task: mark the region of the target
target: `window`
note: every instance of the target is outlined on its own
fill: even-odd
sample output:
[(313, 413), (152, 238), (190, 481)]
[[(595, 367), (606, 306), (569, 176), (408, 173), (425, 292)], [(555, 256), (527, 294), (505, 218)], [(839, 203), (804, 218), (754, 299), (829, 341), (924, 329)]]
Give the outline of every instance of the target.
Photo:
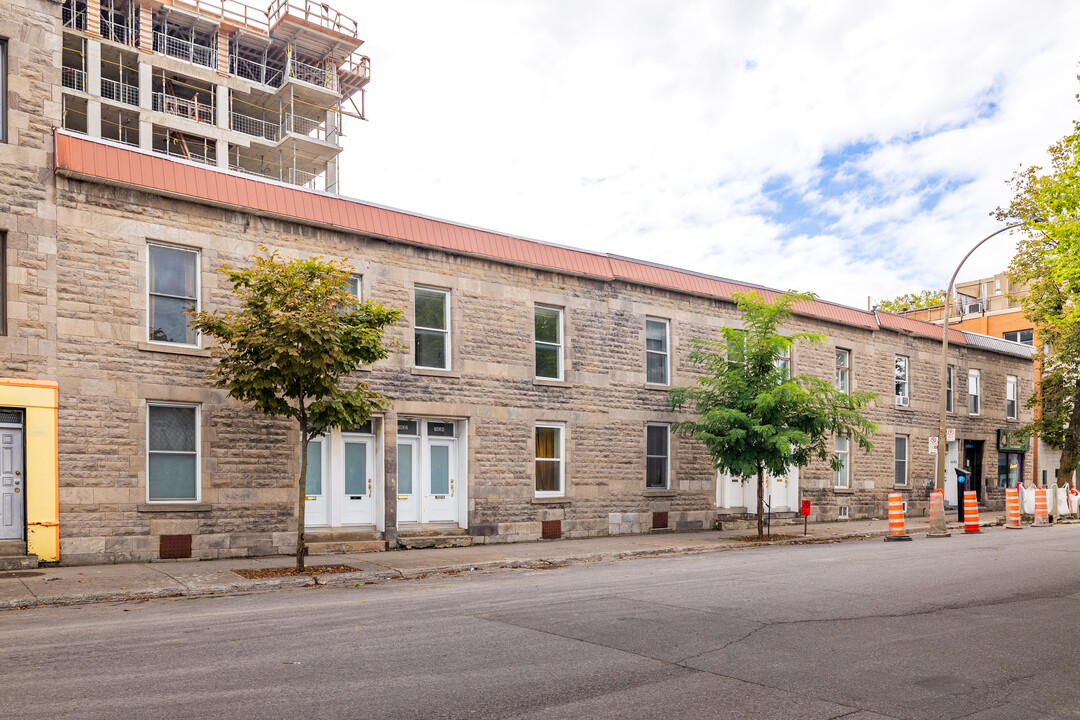
[(537, 497), (552, 497), (564, 495), (564, 425), (560, 423), (537, 423), (535, 430), (535, 493)]
[(562, 309), (537, 305), (534, 309), (535, 357), (535, 370), (537, 378), (561, 380), (563, 375)]
[(946, 411), (950, 413), (954, 412), (954, 376), (955, 370), (953, 366), (949, 365), (946, 369)]
[(647, 424), (646, 429), (646, 489), (667, 489), (669, 485), (669, 449), (670, 427), (665, 424)]
[(669, 384), (669, 353), (668, 349), (669, 337), (669, 321), (664, 319), (646, 318), (646, 357), (647, 383), (665, 385)]
[(7, 77), (8, 73), (7, 64), (7, 40), (0, 40), (0, 142), (7, 142)]
[(450, 349), (449, 322), (449, 291), (416, 287), (414, 291), (414, 362), (417, 367), (440, 369), (449, 369)]
[(969, 370), (968, 387), (968, 412), (972, 415), (978, 415), (980, 412), (979, 394), (980, 394), (980, 370)]
[[(998, 488), (1015, 488), (1019, 483), (1022, 473), (1023, 453), (1002, 453), (998, 452)], [(1044, 469), (1043, 474), (1043, 484), (1046, 485), (1046, 472)]]
[(1007, 376), (1006, 391), (1006, 419), (1017, 419), (1017, 378), (1014, 376)]
[(895, 435), (894, 478), (894, 484), (900, 486), (906, 486), (908, 483), (908, 452), (909, 438), (905, 435)]
[(354, 275), (352, 275), (346, 279), (346, 290), (355, 296), (358, 300), (362, 300), (361, 293), (361, 277)]
[(199, 498), (199, 406), (186, 405), (149, 403), (147, 417), (147, 501), (174, 502), (197, 502)]
[(199, 255), (198, 251), (148, 243), (149, 291), (149, 341), (194, 346), (198, 344), (198, 337), (194, 329), (189, 325), (190, 319), (185, 311), (199, 311)]
[(1034, 346), (1034, 339), (1033, 328), (1024, 330), (1012, 331), (1003, 333), (1003, 337), (1004, 339), (1030, 346)]
[(895, 405), (900, 406), (907, 407), (910, 401), (909, 388), (909, 361), (908, 357), (902, 356), (895, 356)]
[(835, 363), (836, 365), (835, 376), (836, 389), (843, 393), (850, 393), (850, 352), (843, 349), (836, 349), (835, 354)]
[(791, 376), (791, 350), (789, 345), (785, 345), (783, 349), (779, 351), (774, 360), (774, 364), (781, 372), (782, 380), (786, 382)]
[(307, 461), (305, 476), (305, 495), (323, 495), (323, 454), (324, 436), (309, 440), (308, 444)]
[(849, 442), (849, 438), (845, 436), (837, 436), (835, 446), (835, 454), (840, 463), (840, 467), (834, 471), (834, 485), (838, 488), (850, 488)]

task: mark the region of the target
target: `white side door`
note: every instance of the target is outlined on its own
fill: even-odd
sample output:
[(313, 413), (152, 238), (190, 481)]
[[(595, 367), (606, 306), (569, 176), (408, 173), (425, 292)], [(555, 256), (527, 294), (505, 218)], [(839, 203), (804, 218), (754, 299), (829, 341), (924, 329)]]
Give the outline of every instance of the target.
[(328, 451), (329, 438), (323, 436), (310, 441), (308, 445), (308, 462), (306, 472), (305, 494), (306, 498), (305, 511), (305, 526), (324, 526), (329, 524)]
[(342, 433), (342, 478), (335, 491), (340, 501), (341, 525), (375, 524), (376, 512), (374, 473), (374, 439), (370, 437)]
[(456, 458), (456, 439), (427, 438), (424, 444), (422, 522), (457, 522), (457, 517), (455, 491), (457, 463)]
[(421, 522), (421, 489), (419, 479), (420, 461), (419, 454), (420, 438), (399, 436), (397, 447), (397, 520), (399, 524), (417, 523)]
[(0, 427), (0, 540), (24, 540), (25, 519), (24, 510), (25, 483), (23, 473), (23, 446), (21, 429)]

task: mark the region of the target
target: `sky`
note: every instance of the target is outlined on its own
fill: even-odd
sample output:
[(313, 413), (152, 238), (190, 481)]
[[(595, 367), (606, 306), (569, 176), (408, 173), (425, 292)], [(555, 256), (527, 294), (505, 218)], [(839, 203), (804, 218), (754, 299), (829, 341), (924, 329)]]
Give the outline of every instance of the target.
[[(1066, 134), (1077, 118), (1080, 2), (1029, 0), (841, 1), (519, 0), (331, 0), (332, 6), (357, 20), (372, 67), (364, 121), (346, 120), (341, 191), (350, 197), (513, 235), (667, 264), (767, 287), (817, 292), (822, 298), (857, 307), (912, 291), (944, 287), (960, 259), (980, 239), (1002, 226), (989, 215), (1013, 196), (1006, 182), (1020, 166), (1046, 164), (1046, 148)], [(980, 278), (1006, 269), (1016, 242), (1005, 233), (988, 242), (967, 261), (957, 280)]]

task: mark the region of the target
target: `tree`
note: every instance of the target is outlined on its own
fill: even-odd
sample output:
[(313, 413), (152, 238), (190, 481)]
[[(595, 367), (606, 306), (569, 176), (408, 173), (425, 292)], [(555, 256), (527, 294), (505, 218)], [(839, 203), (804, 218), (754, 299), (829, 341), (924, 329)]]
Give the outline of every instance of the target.
[(341, 383), (363, 365), (383, 359), (396, 349), (396, 344), (384, 337), (384, 329), (401, 318), (401, 311), (369, 302), (362, 302), (347, 288), (350, 267), (341, 261), (324, 262), (321, 257), (287, 260), (261, 246), (262, 255), (252, 256), (254, 266), (242, 269), (225, 266), (222, 271), (230, 281), (241, 308), (235, 312), (192, 312), (194, 328), (216, 339), (221, 346), (214, 352), (219, 360), (214, 372), (216, 386), (227, 388), (230, 396), (268, 415), (292, 418), (298, 422), (301, 440), (301, 466), (298, 484), (298, 518), (295, 567), (299, 573), (304, 569), (305, 485), (309, 441), (332, 427), (352, 427), (369, 419), (373, 412), (384, 407), (384, 398), (360, 381), (348, 390)]
[(884, 311), (894, 313), (902, 313), (909, 310), (940, 306), (944, 304), (945, 294), (944, 290), (925, 290), (915, 293), (907, 293), (891, 300), (884, 300), (879, 303), (878, 308)]
[(1080, 182), (1080, 122), (1074, 122), (1072, 132), (1049, 148), (1050, 170), (1044, 174), (1039, 166), (1021, 167), (1008, 182), (1015, 194), (1010, 204), (991, 213), (999, 220), (1026, 223), (1019, 230), (1022, 236), (1008, 272), (1011, 285), (1027, 285), (1028, 293), (1019, 298), (1025, 315), (1033, 323), (1038, 344), (1036, 362), (1042, 371), (1038, 391), (1029, 398), (1027, 406), (1035, 409), (1034, 420), (1022, 429), (1030, 436), (1037, 436), (1062, 453), (1056, 482), (1060, 486), (1068, 485), (1080, 461)]
[(870, 440), (877, 427), (862, 416), (861, 410), (877, 397), (875, 393), (848, 393), (837, 389), (834, 384), (810, 375), (791, 376), (776, 360), (798, 342), (823, 343), (825, 335), (804, 332), (781, 336), (780, 325), (790, 317), (792, 304), (816, 299), (814, 295), (788, 292), (770, 302), (753, 292), (732, 295), (743, 318), (743, 329), (722, 327), (722, 340), (692, 339), (691, 358), (704, 372), (693, 386), (672, 389), (669, 397), (676, 411), (688, 405), (699, 417), (674, 424), (676, 431), (704, 443), (717, 469), (741, 477), (757, 476), (757, 536), (763, 536), (765, 472), (782, 477), (793, 467), (805, 466), (814, 459), (828, 460), (835, 471), (843, 465), (838, 455), (829, 452), (828, 441), (831, 435), (845, 435), (866, 452), (873, 450)]

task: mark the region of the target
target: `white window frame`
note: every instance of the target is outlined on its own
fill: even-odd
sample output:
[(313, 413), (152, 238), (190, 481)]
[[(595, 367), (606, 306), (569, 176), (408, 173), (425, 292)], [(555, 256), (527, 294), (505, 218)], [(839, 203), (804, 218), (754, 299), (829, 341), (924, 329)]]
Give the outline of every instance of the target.
[[(560, 307), (542, 304), (534, 304), (533, 328), (534, 332), (534, 378), (541, 380), (551, 380), (560, 381), (564, 379), (564, 310)], [(558, 325), (557, 342), (553, 343), (546, 341), (541, 341), (536, 338), (536, 315), (539, 310), (558, 313)], [(557, 355), (557, 377), (538, 375), (537, 351), (540, 345), (549, 348), (555, 348)]]
[[(413, 358), (414, 366), (419, 368), (441, 370), (449, 370), (452, 364), (451, 320), (450, 307), (450, 290), (446, 289), (417, 285), (413, 289), (413, 328), (414, 332), (413, 343)], [(416, 365), (416, 333), (418, 329), (434, 333), (443, 333), (445, 337), (445, 365), (441, 366)], [(416, 298), (417, 291), (421, 291), (442, 294), (443, 298), (444, 315), (446, 328), (442, 329), (419, 326), (416, 320), (416, 311), (417, 307)]]
[[(851, 351), (843, 348), (835, 348), (835, 386), (837, 390), (845, 394), (850, 394), (851, 388)], [(844, 353), (844, 364), (840, 363), (839, 353)], [(841, 375), (843, 378), (843, 386), (841, 386)]]
[[(566, 489), (566, 461), (565, 442), (566, 426), (564, 422), (557, 422), (537, 421), (534, 425), (534, 463), (533, 484), (534, 496), (538, 498), (547, 497), (564, 497)], [(537, 450), (535, 446), (536, 432), (537, 428), (552, 428), (558, 430), (559, 458), (555, 459), (537, 457)], [(559, 463), (559, 489), (554, 491), (542, 491), (536, 489), (536, 483), (535, 464), (542, 461)]]
[(355, 295), (358, 301), (362, 301), (362, 276), (358, 274), (350, 274), (348, 280), (356, 282), (356, 290)]
[(773, 362), (775, 367), (783, 371), (785, 381), (789, 380), (792, 375), (792, 350), (790, 345), (786, 345), (774, 358)]
[(146, 319), (143, 330), (143, 336), (147, 343), (164, 347), (201, 348), (201, 333), (195, 331), (195, 343), (184, 343), (156, 340), (152, 339), (151, 332), (152, 315), (151, 310), (151, 296), (174, 297), (151, 292), (151, 268), (150, 247), (155, 246), (195, 254), (195, 311), (199, 312), (201, 308), (201, 251), (198, 249), (156, 241), (146, 241), (145, 276), (146, 280), (145, 305)]
[[(908, 435), (898, 434), (894, 436), (894, 486), (905, 487), (909, 485), (910, 449), (910, 438)], [(904, 455), (902, 459), (896, 451), (897, 442), (903, 438), (904, 450)], [(897, 471), (901, 463), (903, 464), (903, 472), (902, 481), (897, 481)]]
[[(894, 355), (894, 394), (895, 398), (894, 402), (895, 406), (908, 407), (910, 404), (911, 389), (910, 386), (910, 359), (908, 356)], [(895, 370), (902, 360), (904, 369), (903, 376), (903, 393), (896, 392), (895, 384), (897, 383)]]
[(1006, 381), (1006, 418), (1015, 420), (1018, 416), (1018, 380), (1016, 376), (1007, 376)]
[[(146, 482), (145, 495), (147, 503), (162, 504), (192, 504), (201, 502), (201, 462), (202, 458), (201, 435), (201, 406), (196, 403), (189, 403), (158, 401), (146, 401), (145, 433), (145, 474)], [(150, 457), (152, 452), (156, 454), (191, 454), (186, 452), (174, 451), (150, 451), (150, 411), (151, 407), (170, 407), (193, 408), (195, 412), (195, 499), (150, 499)]]
[[(670, 385), (670, 322), (668, 319), (653, 317), (646, 317), (646, 364), (645, 368), (647, 385), (660, 386), (666, 387)], [(663, 324), (664, 330), (664, 351), (648, 350), (648, 329), (649, 323), (659, 323)], [(664, 378), (662, 382), (656, 382), (648, 380), (648, 359), (650, 355), (659, 355), (663, 357), (664, 361)]]
[(947, 365), (946, 372), (946, 413), (955, 413), (955, 390), (954, 390), (956, 371), (954, 365)]
[[(670, 424), (664, 423), (646, 423), (646, 480), (645, 487), (647, 491), (668, 490), (671, 486), (671, 428)], [(664, 430), (666, 434), (666, 450), (664, 472), (664, 486), (648, 486), (648, 459), (660, 457), (648, 454), (648, 433), (651, 428), (660, 428)]]
[[(841, 489), (851, 489), (850, 444), (850, 438), (842, 435), (837, 435), (835, 442), (835, 454), (840, 457), (843, 464), (841, 469), (834, 471), (834, 487)], [(840, 448), (843, 443), (843, 449)]]
[[(968, 378), (968, 414), (972, 416), (979, 416), (981, 413), (981, 389), (980, 385), (981, 381), (980, 370), (976, 369), (969, 369)], [(974, 392), (971, 391), (974, 387)]]

